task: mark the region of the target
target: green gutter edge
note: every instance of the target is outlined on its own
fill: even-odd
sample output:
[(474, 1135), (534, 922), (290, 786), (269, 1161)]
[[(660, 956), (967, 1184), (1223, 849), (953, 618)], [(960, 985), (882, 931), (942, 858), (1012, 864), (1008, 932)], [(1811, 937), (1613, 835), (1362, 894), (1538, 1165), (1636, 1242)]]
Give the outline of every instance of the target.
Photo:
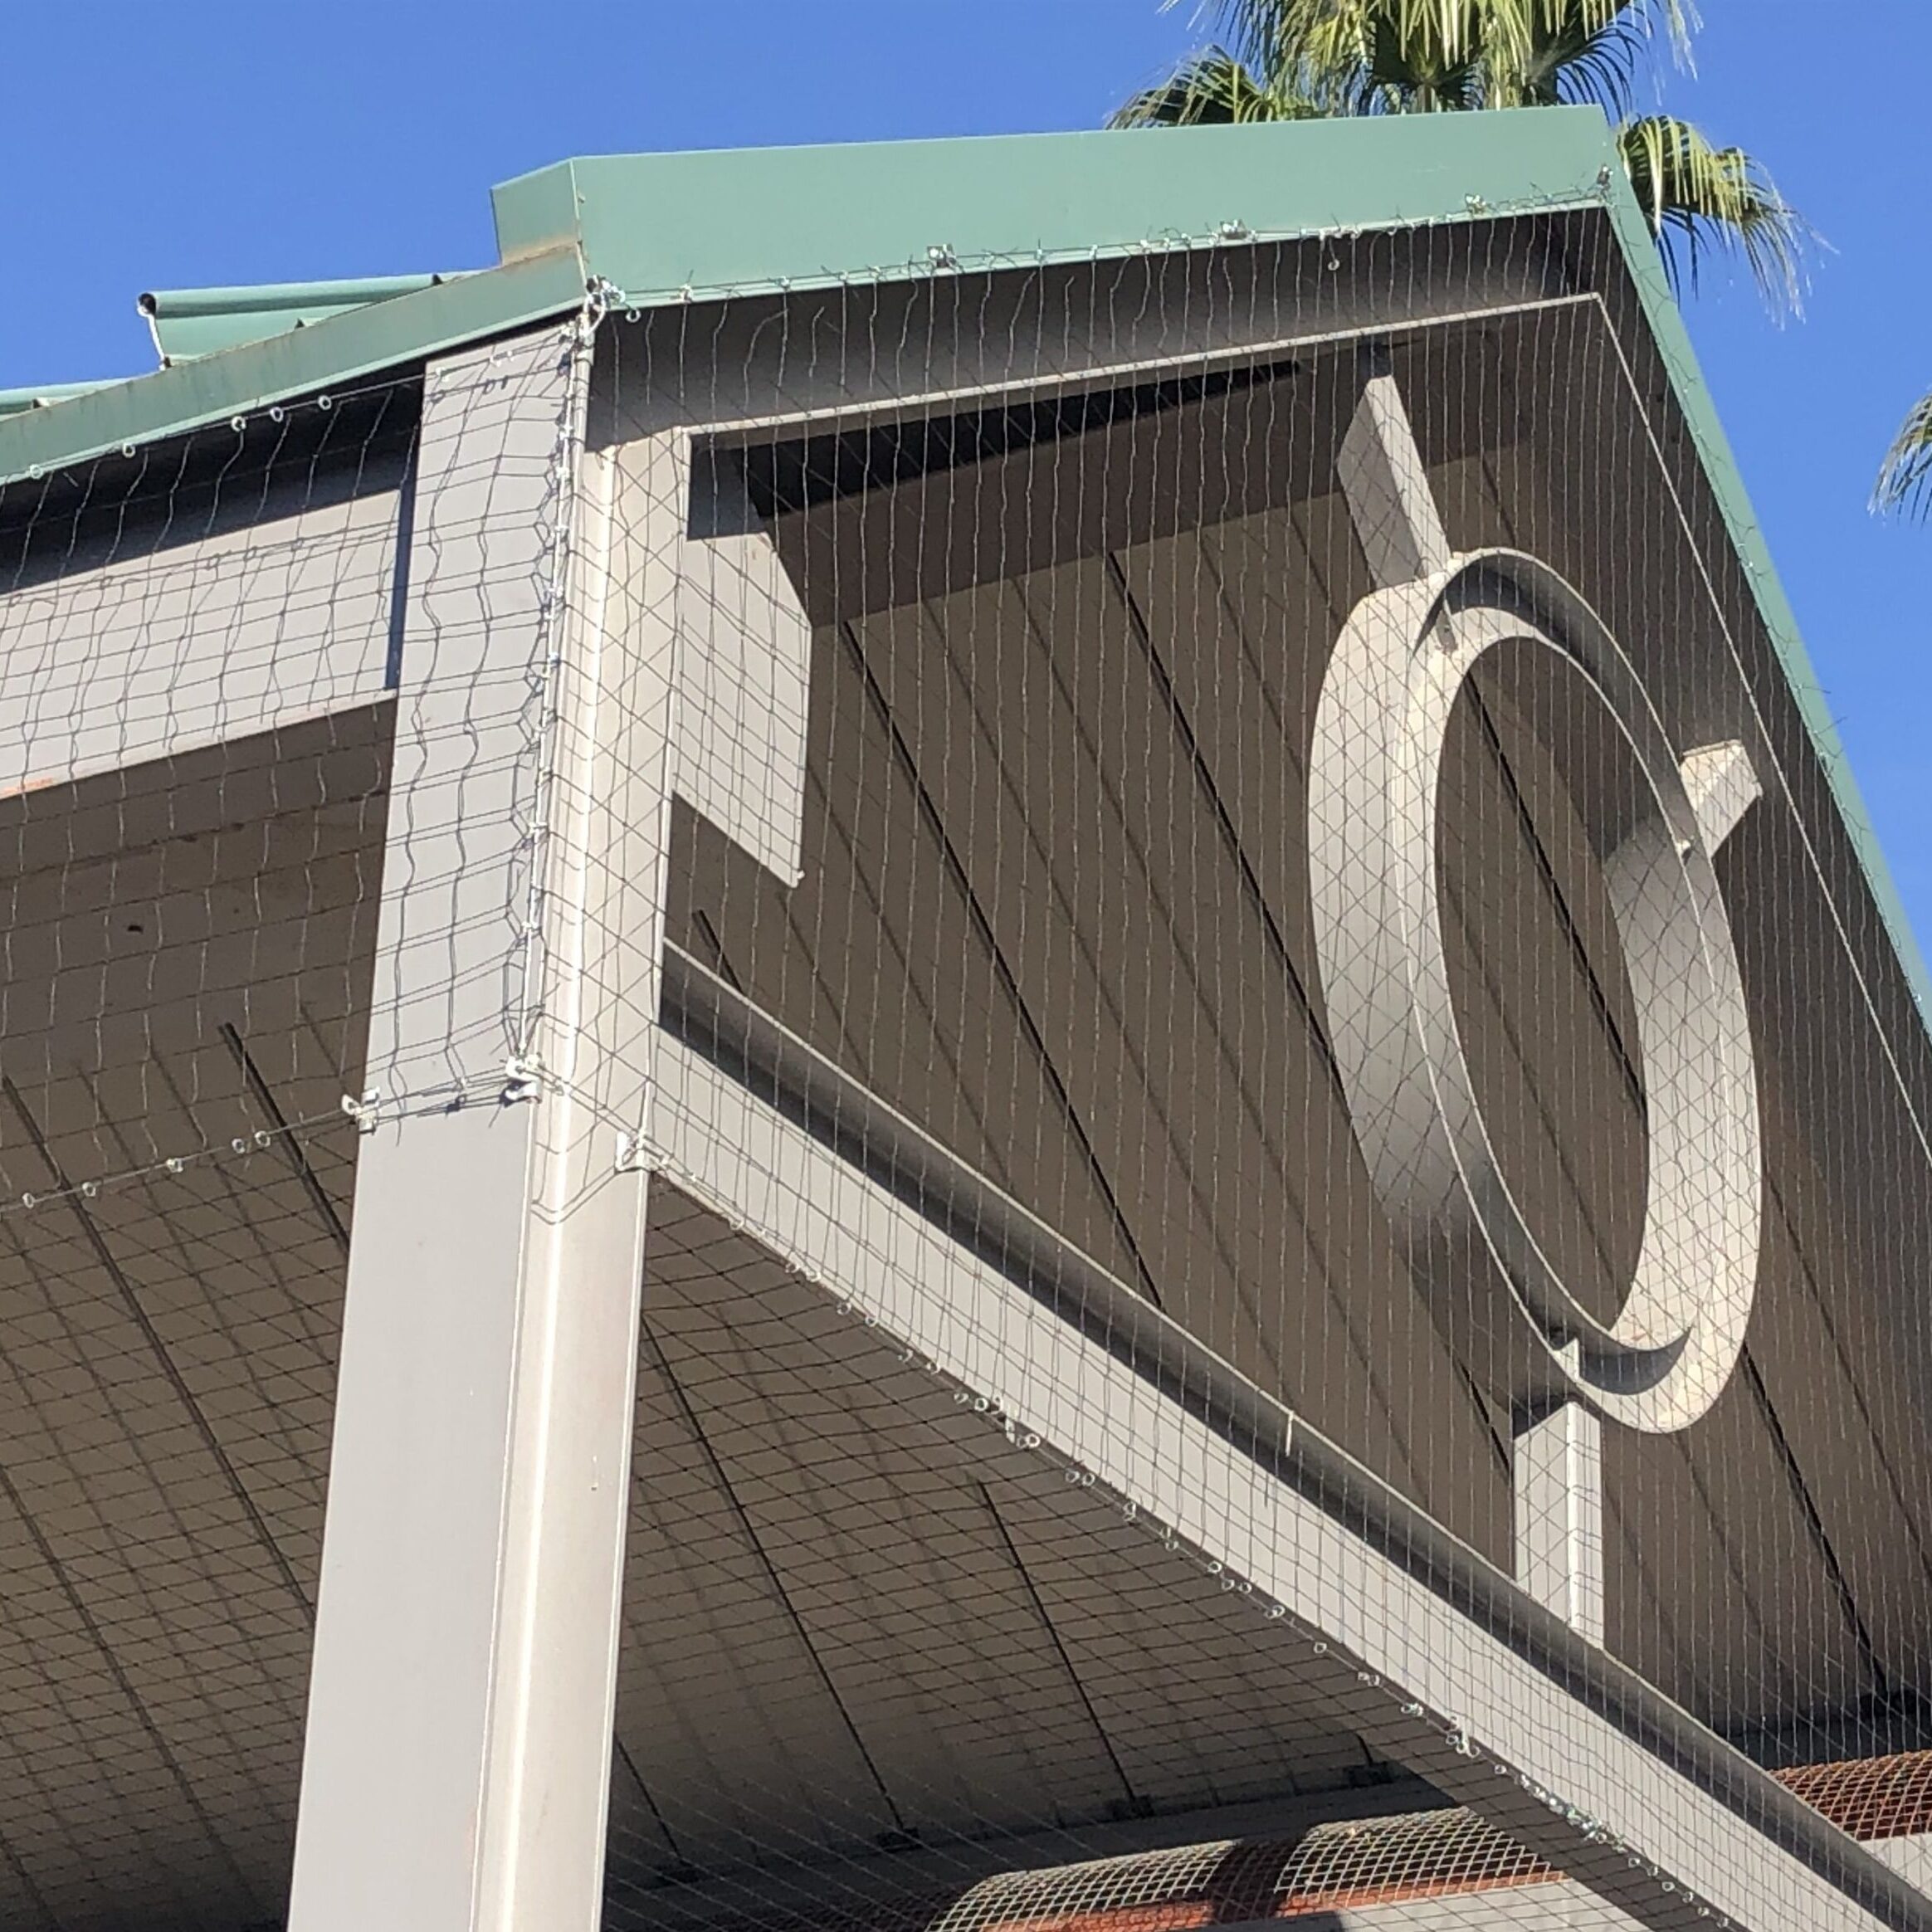
[(451, 348), (570, 312), (584, 302), (586, 276), (577, 251), (568, 246), (339, 314), (308, 326), (71, 396), (56, 405), (0, 419), (0, 488), (250, 412), (276, 402), (355, 382)]

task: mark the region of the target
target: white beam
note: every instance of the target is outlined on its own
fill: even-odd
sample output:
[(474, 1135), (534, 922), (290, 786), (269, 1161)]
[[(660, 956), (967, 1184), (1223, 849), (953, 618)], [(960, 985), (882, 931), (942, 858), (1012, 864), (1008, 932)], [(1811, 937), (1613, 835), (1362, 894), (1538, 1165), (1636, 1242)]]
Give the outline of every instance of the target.
[(1256, 1626), (1256, 1642), (1292, 1641), (1297, 1627), (1321, 1639), (1310, 1676), (1326, 1671), (1334, 1703), (1382, 1749), (1566, 1870), (1647, 1928), (1695, 1932), (1716, 1914), (1754, 1932), (1806, 1932), (1827, 1923), (1846, 1932), (1877, 1932), (1881, 1920), (1579, 1697), (1572, 1696), (1486, 1623), (1466, 1615), (1412, 1573), (851, 1164), (671, 1036), (661, 1036), (656, 1123), (663, 1174), (836, 1293), (853, 1311), (980, 1398), (1014, 1440), (1031, 1436), (1217, 1567), (1227, 1585), (1282, 1605), (1293, 1623)]
[(772, 536), (750, 504), (736, 451), (710, 451), (695, 467), (691, 528), (682, 551), (678, 583), (678, 708), (681, 725), (674, 780), (681, 796), (789, 886), (801, 880), (812, 632), (809, 619), (778, 554)]
[(138, 534), (65, 559), (59, 574), (16, 585), (0, 603), (0, 646), (10, 675), (0, 691), (0, 796), (73, 782), (100, 772), (189, 751), (375, 700), (383, 694), (390, 648), (400, 492), (394, 486), (311, 500), (312, 485), (296, 478), (271, 485), (252, 519), (209, 532), (200, 513), (193, 539), (169, 543)]

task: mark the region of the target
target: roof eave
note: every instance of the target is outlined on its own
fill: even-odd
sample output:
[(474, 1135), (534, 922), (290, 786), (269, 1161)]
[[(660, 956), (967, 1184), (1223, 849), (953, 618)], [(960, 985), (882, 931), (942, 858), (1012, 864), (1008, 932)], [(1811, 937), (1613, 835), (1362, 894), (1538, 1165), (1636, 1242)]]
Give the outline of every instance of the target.
[(344, 310), (314, 323), (71, 396), (56, 406), (0, 419), (0, 485), (35, 477), (258, 410), (274, 402), (349, 383), (451, 349), (568, 312), (583, 302), (586, 276), (576, 249), (566, 245), (509, 265), (436, 283), (414, 292)]
[(354, 308), (0, 422), (0, 485), (422, 359), (573, 307), (595, 279), (637, 307), (747, 292), (905, 279), (977, 267), (1100, 259), (1172, 247), (1218, 246), (1332, 231), (1471, 220), (1600, 202), (1615, 159), (1605, 122), (1595, 109), (1559, 108), (1490, 115), (1440, 115), (1138, 133), (1108, 132), (577, 159), (534, 172), (494, 191), (500, 266)]

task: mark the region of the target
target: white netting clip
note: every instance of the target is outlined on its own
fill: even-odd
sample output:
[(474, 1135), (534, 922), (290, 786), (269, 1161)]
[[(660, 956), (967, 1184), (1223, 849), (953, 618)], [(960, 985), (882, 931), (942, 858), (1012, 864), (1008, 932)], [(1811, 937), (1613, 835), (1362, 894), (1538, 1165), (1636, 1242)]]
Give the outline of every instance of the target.
[(501, 1104), (511, 1105), (535, 1098), (540, 1087), (540, 1073), (535, 1063), (513, 1055), (505, 1062), (503, 1082), (499, 1096)]
[(346, 1095), (340, 1099), (341, 1111), (354, 1122), (359, 1132), (364, 1134), (373, 1134), (377, 1127), (381, 1096), (379, 1089), (369, 1088), (359, 1099)]
[(593, 335), (612, 308), (622, 304), (625, 299), (622, 292), (615, 285), (602, 276), (593, 276), (586, 281), (586, 305), (579, 320), (578, 331), (579, 340), (586, 340)]

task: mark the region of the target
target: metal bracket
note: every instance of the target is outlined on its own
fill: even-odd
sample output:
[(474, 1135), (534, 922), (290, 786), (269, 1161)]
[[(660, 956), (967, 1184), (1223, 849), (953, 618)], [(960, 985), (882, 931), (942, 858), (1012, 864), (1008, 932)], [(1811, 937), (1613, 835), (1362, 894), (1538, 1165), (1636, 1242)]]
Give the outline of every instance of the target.
[(655, 1173), (661, 1163), (661, 1154), (642, 1129), (620, 1129), (617, 1134), (613, 1171), (619, 1173)]
[(540, 1070), (535, 1062), (512, 1056), (505, 1063), (503, 1081), (499, 1095), (500, 1103), (507, 1105), (536, 1098), (542, 1085)]
[(346, 1095), (341, 1097), (340, 1105), (342, 1112), (354, 1121), (359, 1134), (371, 1134), (377, 1129), (382, 1095), (379, 1089), (371, 1087), (359, 1099)]

